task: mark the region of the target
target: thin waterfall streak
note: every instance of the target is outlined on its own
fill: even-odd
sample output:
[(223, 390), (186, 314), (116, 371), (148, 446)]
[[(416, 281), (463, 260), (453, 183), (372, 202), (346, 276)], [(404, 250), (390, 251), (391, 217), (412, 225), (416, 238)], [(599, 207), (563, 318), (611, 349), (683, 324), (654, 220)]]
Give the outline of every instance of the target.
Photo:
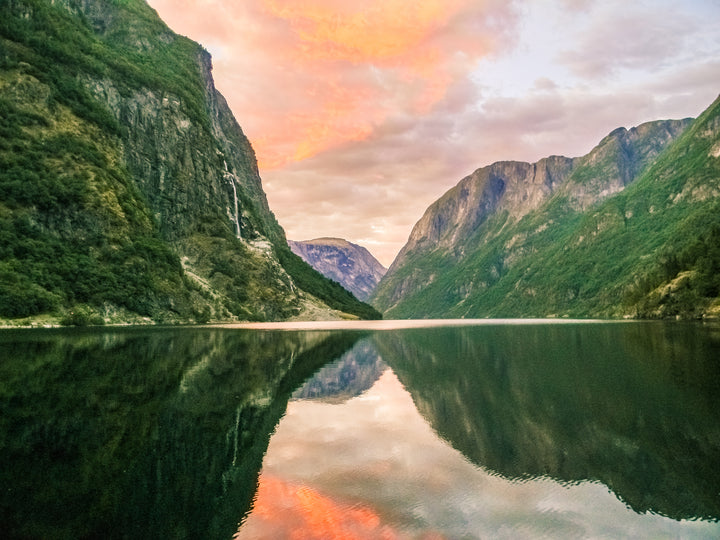
[(238, 239), (241, 239), (240, 220), (239, 212), (238, 207), (238, 202), (237, 193), (234, 176), (231, 176), (230, 181), (233, 188), (234, 198), (235, 221), (236, 229), (236, 235)]
[(234, 174), (230, 172), (227, 164), (226, 160), (223, 160), (224, 171), (224, 178), (229, 181), (233, 189), (234, 201), (234, 210), (236, 230), (236, 238), (241, 239), (240, 219), (239, 208), (236, 185), (236, 178)]

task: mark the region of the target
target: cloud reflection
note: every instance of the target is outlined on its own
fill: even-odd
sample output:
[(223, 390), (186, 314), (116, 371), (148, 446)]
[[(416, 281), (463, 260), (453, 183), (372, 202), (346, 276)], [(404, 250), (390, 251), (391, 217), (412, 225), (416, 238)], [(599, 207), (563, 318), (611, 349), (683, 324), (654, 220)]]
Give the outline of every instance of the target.
[(253, 512), (233, 538), (237, 540), (286, 538), (295, 540), (326, 539), (359, 540), (374, 539), (393, 540), (403, 537), (389, 525), (383, 523), (379, 515), (368, 506), (344, 502), (322, 494), (309, 486), (285, 481), (271, 475), (262, 474), (260, 479)]
[[(426, 419), (432, 419), (434, 427), (451, 424), (471, 439), (479, 435), (468, 419), (481, 412), (468, 397), (473, 387), (469, 380), (489, 381), (501, 395), (505, 387), (493, 380), (474, 377), (474, 371), (462, 368), (461, 357), (440, 342), (438, 351), (429, 346), (422, 358), (412, 351), (412, 340), (380, 334), (357, 343), (357, 350), (372, 344), (387, 354), (388, 368), (368, 391), (338, 404), (309, 400), (291, 401), (271, 440), (263, 464), (258, 498), (254, 509), (241, 529), (239, 538), (342, 538), (364, 529), (365, 538), (589, 538), (626, 536), (628, 532), (642, 530), (649, 537), (660, 537), (675, 533), (700, 538), (714, 527), (708, 523), (690, 524), (655, 515), (635, 513), (599, 482), (581, 481), (562, 483), (543, 475), (512, 480), (472, 462), (438, 435)], [(406, 356), (424, 364), (418, 373), (430, 373), (429, 378), (403, 376), (405, 383), (419, 385), (408, 392), (392, 368)], [(482, 443), (500, 445), (495, 450), (512, 463), (523, 464), (522, 448), (499, 444), (490, 433)], [(472, 375), (468, 381), (457, 379), (454, 385), (442, 385), (442, 378), (457, 371)], [(381, 345), (386, 338), (410, 346), (399, 353)], [(454, 341), (462, 349), (472, 343), (456, 334)], [(567, 447), (569, 459), (583, 450)]]

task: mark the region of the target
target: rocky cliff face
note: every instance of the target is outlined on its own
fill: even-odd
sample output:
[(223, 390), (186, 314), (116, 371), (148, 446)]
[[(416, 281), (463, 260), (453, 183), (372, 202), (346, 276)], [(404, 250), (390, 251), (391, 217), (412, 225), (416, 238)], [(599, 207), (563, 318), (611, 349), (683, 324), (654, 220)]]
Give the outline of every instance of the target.
[[(0, 77), (5, 141), (0, 157), (5, 164), (0, 182), (0, 205), (10, 219), (3, 222), (10, 264), (0, 269), (12, 285), (0, 291), (0, 318), (82, 309), (110, 320), (138, 315), (158, 320), (258, 319), (273, 320), (300, 315), (311, 306), (331, 317), (343, 310), (365, 318), (378, 313), (348, 296), (344, 290), (318, 275), (288, 250), (284, 233), (269, 209), (260, 179), (253, 149), (212, 81), (210, 55), (197, 44), (172, 32), (143, 0), (112, 2), (97, 0), (15, 0), (0, 5), (0, 34), (4, 53), (0, 54)], [(29, 231), (36, 242), (30, 250), (21, 246)], [(54, 264), (43, 245), (51, 242), (56, 253)], [(88, 273), (81, 291), (74, 275)]]
[(589, 154), (577, 160), (577, 172), (570, 178), (564, 191), (574, 209), (584, 211), (601, 201), (621, 191), (638, 177), (643, 170), (672, 142), (690, 125), (691, 119), (669, 121), (649, 122), (630, 129), (618, 128), (605, 137)]
[(588, 154), (580, 158), (570, 158), (559, 156), (544, 158), (533, 164), (521, 162), (503, 161), (479, 169), (461, 181), (427, 209), (423, 216), (414, 227), (407, 243), (389, 269), (391, 273), (413, 252), (440, 248), (453, 250), (464, 243), (487, 219), (504, 213), (508, 219), (516, 222), (545, 203), (558, 191), (568, 198), (573, 208), (586, 209), (623, 189), (673, 140), (689, 125), (690, 120), (649, 122), (629, 130), (619, 128), (608, 135)]
[(428, 209), (413, 229), (408, 241), (391, 266), (390, 271), (402, 264), (408, 255), (418, 250), (455, 249), (492, 215), (505, 212), (517, 220), (540, 205), (554, 192), (557, 185), (563, 183), (572, 171), (574, 159), (553, 155), (534, 164), (519, 162), (499, 162), (477, 170), (444, 195)]
[(261, 183), (253, 150), (222, 96), (214, 87), (211, 59), (208, 53), (198, 48), (195, 60), (204, 91), (204, 101), (208, 108), (209, 127), (195, 121), (178, 96), (144, 87), (124, 97), (113, 80), (86, 79), (85, 83), (97, 99), (109, 105), (109, 109), (120, 124), (128, 127), (124, 145), (124, 154), (131, 173), (145, 195), (164, 236), (174, 241), (192, 234), (204, 219), (227, 218), (236, 237), (253, 239), (262, 236), (273, 241), (284, 234), (272, 218)]
[[(634, 213), (625, 208), (626, 200), (618, 197), (648, 172), (691, 125), (691, 119), (650, 122), (631, 129), (620, 128), (609, 134), (588, 155), (578, 158), (550, 157), (535, 163), (499, 162), (477, 170), (431, 205), (415, 226), (408, 240), (376, 290), (372, 302), (392, 317), (503, 316), (541, 316), (572, 312), (579, 315), (593, 313), (592, 298), (602, 287), (598, 276), (593, 291), (583, 291), (583, 276), (587, 271), (588, 256), (580, 253), (603, 232), (627, 226)], [(573, 269), (573, 275), (564, 277), (569, 283), (547, 281), (557, 270), (558, 265)], [(617, 247), (614, 243), (604, 262), (618, 274), (625, 270), (609, 259)], [(648, 229), (631, 240), (643, 244), (650, 238)], [(585, 296), (586, 303), (573, 312), (578, 296)], [(648, 177), (642, 182), (650, 191), (655, 177)], [(654, 211), (646, 203), (643, 216)], [(603, 254), (598, 244), (593, 256)], [(599, 266), (591, 271), (600, 274), (604, 271)], [(641, 200), (648, 201), (644, 192)]]
[(368, 250), (363, 247), (338, 238), (320, 238), (315, 240), (303, 241), (288, 241), (291, 250), (323, 275), (339, 283), (359, 299), (364, 301), (371, 295), (386, 270)]

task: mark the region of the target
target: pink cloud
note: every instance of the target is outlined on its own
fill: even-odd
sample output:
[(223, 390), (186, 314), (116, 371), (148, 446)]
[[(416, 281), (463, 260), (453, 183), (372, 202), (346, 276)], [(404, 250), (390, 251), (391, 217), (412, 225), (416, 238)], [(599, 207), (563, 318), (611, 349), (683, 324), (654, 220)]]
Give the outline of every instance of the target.
[(512, 19), (512, 12), (500, 1), (472, 2), (465, 0), (426, 0), (410, 3), (399, 0), (371, 0), (359, 3), (340, 0), (313, 0), (305, 2), (282, 0), (262, 0), (238, 3), (220, 0), (205, 2), (154, 0), (153, 4), (171, 26), (201, 42), (214, 53), (216, 79), (228, 82), (222, 90), (247, 133), (251, 136), (262, 170), (277, 168), (312, 156), (350, 141), (360, 141), (372, 136), (374, 129), (395, 111), (402, 110), (418, 114), (429, 111), (444, 95), (448, 87), (472, 70), (477, 59), (494, 49), (498, 40), (497, 19)]
[[(702, 7), (663, 0), (666, 9), (641, 3), (628, 10), (624, 2), (613, 0), (600, 4), (582, 0), (538, 0), (539, 7), (530, 11), (527, 4), (497, 0), (352, 1), (346, 0), (245, 0), (148, 0), (172, 29), (202, 43), (213, 55), (215, 81), (255, 148), (270, 206), (291, 239), (309, 239), (322, 236), (340, 236), (366, 246), (388, 266), (427, 206), (474, 169), (502, 159), (534, 161), (550, 154), (583, 155), (614, 127), (635, 125), (650, 119), (696, 115), (716, 97), (718, 85), (718, 34), (711, 22), (720, 12), (708, 4)], [(536, 58), (548, 62), (548, 73), (532, 64)], [(659, 16), (667, 11), (685, 26)], [(489, 63), (491, 72), (479, 70)]]

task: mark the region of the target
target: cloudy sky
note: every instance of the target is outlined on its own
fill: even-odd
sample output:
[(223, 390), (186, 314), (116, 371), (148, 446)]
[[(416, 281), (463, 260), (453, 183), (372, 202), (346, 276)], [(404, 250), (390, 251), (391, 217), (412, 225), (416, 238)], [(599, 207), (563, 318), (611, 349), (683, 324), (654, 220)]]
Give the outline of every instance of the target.
[(332, 0), (148, 0), (170, 27), (202, 44), (213, 56), (215, 81), (255, 149), (269, 203), (290, 239), (303, 240), (324, 236), (342, 237), (367, 247), (384, 265), (389, 265), (428, 205), (474, 170), (498, 160), (536, 161), (547, 155), (583, 156), (612, 129), (662, 118), (680, 118), (699, 115), (720, 94), (720, 0)]

